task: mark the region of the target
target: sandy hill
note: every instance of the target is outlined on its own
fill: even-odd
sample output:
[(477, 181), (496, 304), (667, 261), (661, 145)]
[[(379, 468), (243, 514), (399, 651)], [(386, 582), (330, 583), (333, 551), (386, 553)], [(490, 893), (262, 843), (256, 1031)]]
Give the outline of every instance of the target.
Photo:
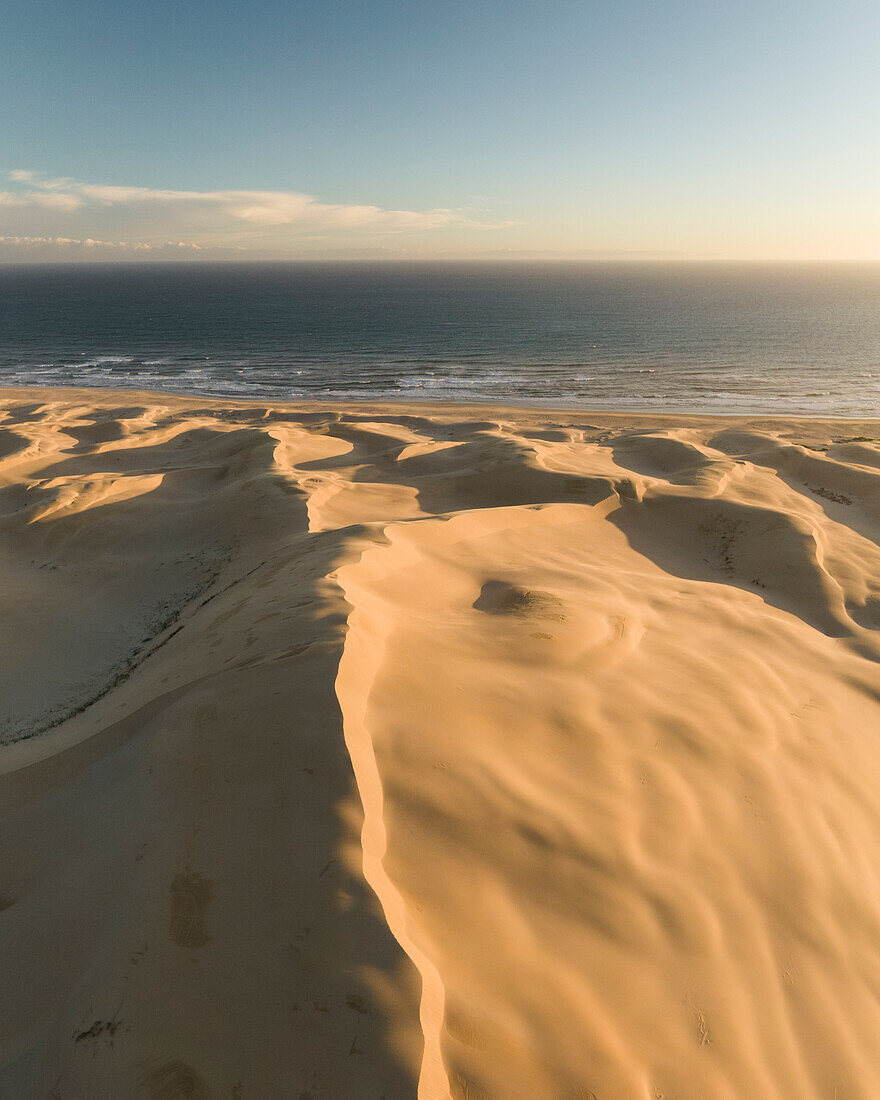
[(452, 406), (272, 406), (138, 393), (5, 390), (0, 406), (0, 1096), (5, 1100), (399, 1100), (868, 1100), (880, 1090), (880, 423), (586, 414)]

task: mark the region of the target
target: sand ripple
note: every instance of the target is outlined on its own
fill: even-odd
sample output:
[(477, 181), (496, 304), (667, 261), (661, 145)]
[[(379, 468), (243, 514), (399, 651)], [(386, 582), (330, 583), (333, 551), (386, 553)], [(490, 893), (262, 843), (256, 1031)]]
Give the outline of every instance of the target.
[(0, 423), (0, 565), (2, 569), (0, 833), (0, 1097), (202, 1096), (534, 1100), (812, 1099), (880, 1096), (880, 429), (876, 423), (586, 415), (454, 407), (270, 407), (142, 394), (6, 391)]

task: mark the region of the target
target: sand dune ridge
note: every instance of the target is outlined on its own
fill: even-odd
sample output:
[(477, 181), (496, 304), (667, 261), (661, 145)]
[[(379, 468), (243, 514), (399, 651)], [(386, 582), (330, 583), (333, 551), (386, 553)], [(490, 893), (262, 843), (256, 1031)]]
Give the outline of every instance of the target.
[(657, 417), (441, 406), (273, 406), (145, 394), (6, 390), (0, 416), (0, 546), (4, 628), (0, 635), (0, 964), (0, 1096), (322, 1098), (673, 1100), (869, 1096), (880, 1092), (880, 811), (880, 425), (870, 422)]

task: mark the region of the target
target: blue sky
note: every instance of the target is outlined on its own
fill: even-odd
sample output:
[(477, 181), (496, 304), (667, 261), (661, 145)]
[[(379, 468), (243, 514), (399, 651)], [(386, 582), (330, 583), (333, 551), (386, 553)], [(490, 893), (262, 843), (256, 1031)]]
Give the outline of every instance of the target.
[(869, 2), (727, 2), (509, 3), (267, 2), (6, 0), (0, 57), (0, 256), (112, 254), (304, 255), (322, 254), (481, 255), (492, 253), (880, 259), (880, 77), (880, 10)]

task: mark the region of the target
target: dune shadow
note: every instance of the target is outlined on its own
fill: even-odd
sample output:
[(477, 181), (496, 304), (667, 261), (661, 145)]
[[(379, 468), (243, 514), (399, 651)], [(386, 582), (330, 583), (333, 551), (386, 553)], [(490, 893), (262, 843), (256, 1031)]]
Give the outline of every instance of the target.
[[(0, 542), (8, 575), (26, 579), (35, 600), (73, 605), (76, 615), (48, 614), (26, 626), (35, 640), (21, 651), (20, 677), (58, 678), (53, 656), (84, 649), (89, 617), (105, 629), (102, 661), (92, 670), (96, 696), (61, 703), (60, 724), (31, 744), (41, 747), (27, 768), (0, 774), (0, 894), (16, 899), (2, 914), (0, 1035), (11, 1054), (0, 1068), (0, 1099), (42, 1095), (43, 1081), (64, 1081), (63, 1095), (227, 1095), (237, 1080), (218, 1080), (215, 1065), (235, 1064), (240, 1080), (264, 1082), (262, 1095), (335, 1095), (367, 1100), (415, 1097), (414, 1069), (401, 1058), (388, 1015), (387, 990), (418, 983), (358, 865), (357, 797), (334, 683), (344, 637), (346, 606), (328, 599), (323, 580), (345, 551), (345, 533), (310, 536), (305, 500), (272, 461), (276, 442), (257, 429), (198, 429), (161, 444), (52, 458), (44, 477), (73, 479), (161, 472), (161, 483), (138, 495), (30, 524), (25, 510), (8, 517)], [(174, 604), (176, 619), (161, 647), (146, 634), (153, 602)], [(54, 752), (73, 720), (83, 739)], [(141, 650), (123, 678), (117, 675), (130, 643)], [(63, 956), (39, 949), (49, 939), (67, 945)], [(24, 590), (7, 591), (10, 612)], [(25, 1005), (15, 990), (33, 989)], [(154, 1066), (157, 1045), (168, 1055)], [(141, 1064), (139, 1078), (123, 1075)]]
[(623, 532), (632, 548), (672, 575), (686, 579), (725, 584), (756, 595), (769, 605), (795, 615), (812, 627), (834, 638), (850, 634), (839, 586), (821, 565), (815, 539), (808, 528), (783, 512), (723, 499), (663, 494), (636, 503), (630, 502), (607, 518)]

